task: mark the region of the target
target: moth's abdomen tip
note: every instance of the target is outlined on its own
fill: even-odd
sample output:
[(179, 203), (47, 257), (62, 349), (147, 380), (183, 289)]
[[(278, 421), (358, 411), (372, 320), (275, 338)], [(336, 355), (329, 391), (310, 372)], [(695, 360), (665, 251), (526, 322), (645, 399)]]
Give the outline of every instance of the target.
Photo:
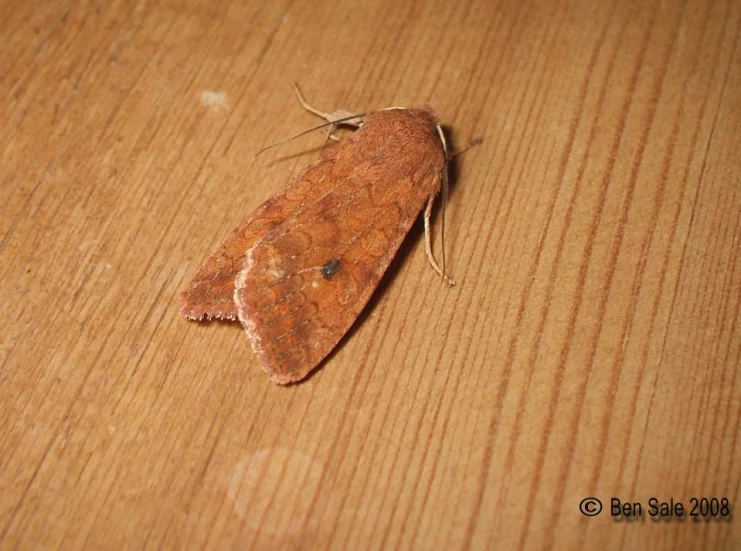
[(298, 364), (278, 360), (266, 350), (261, 347), (255, 347), (253, 341), (253, 349), (261, 360), (263, 369), (274, 383), (283, 386), (290, 385), (301, 381), (313, 370), (304, 363)]
[(288, 385), (303, 379), (305, 375), (298, 371), (289, 371), (275, 361), (270, 351), (269, 338), (268, 340), (267, 350), (264, 342), (263, 325), (260, 320), (253, 317), (245, 307), (239, 311), (239, 319), (254, 353), (261, 360), (263, 370), (268, 374), (273, 382), (280, 385)]
[(287, 360), (280, 361), (268, 354), (264, 354), (261, 358), (264, 362), (264, 368), (274, 383), (281, 385), (288, 385), (298, 383), (305, 379), (313, 370), (317, 366), (305, 361), (298, 362)]

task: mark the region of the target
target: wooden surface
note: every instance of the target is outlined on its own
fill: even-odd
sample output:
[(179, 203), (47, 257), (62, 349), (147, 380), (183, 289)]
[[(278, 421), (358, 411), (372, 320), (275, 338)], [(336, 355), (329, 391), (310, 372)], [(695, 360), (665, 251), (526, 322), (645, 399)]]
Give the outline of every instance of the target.
[[(739, 519), (652, 522), (646, 501), (726, 496), (737, 508), (741, 497), (741, 51), (741, 2), (731, 0), (637, 1), (292, 2), (4, 2), (0, 6), (0, 305), (0, 546), (4, 548), (265, 548), (740, 549)], [(319, 108), (359, 110), (430, 102), (441, 113), (458, 148), (479, 134), (485, 142), (458, 159), (447, 217), (448, 266), (460, 285), (450, 291), (427, 265), (418, 222), (364, 315), (330, 360), (303, 384), (282, 388), (268, 382), (239, 325), (190, 323), (177, 314), (179, 289), (230, 228), (316, 157), (322, 135), (307, 136), (255, 158), (256, 151), (318, 122), (298, 106), (290, 86), (296, 80)], [(643, 518), (630, 523), (609, 518), (610, 497), (644, 503)], [(596, 495), (607, 507), (594, 519), (579, 513), (579, 502)]]

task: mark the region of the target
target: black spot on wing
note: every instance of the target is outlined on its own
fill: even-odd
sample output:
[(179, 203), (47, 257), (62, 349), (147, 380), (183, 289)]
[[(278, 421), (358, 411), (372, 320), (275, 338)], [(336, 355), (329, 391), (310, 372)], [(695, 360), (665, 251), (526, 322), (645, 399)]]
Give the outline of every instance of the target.
[(323, 278), (327, 280), (331, 280), (341, 267), (341, 262), (339, 258), (328, 260), (321, 268), (320, 271)]

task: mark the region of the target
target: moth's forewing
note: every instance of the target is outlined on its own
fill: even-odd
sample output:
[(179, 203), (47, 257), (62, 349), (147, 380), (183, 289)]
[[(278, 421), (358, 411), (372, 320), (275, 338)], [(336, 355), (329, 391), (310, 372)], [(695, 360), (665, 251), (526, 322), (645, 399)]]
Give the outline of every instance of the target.
[(330, 189), (330, 181), (321, 175), (328, 170), (328, 159), (322, 159), (295, 179), (283, 190), (266, 201), (250, 216), (242, 221), (226, 238), (215, 252), (203, 263), (181, 295), (180, 312), (192, 320), (215, 319), (237, 320), (237, 311), (234, 301), (235, 278), (244, 265), (245, 254), (254, 244), (260, 238), (305, 206), (325, 194)]
[(238, 315), (255, 350), (276, 382), (284, 384), (302, 379), (334, 348), (365, 306), (411, 226), (428, 199), (439, 191), (446, 159), (437, 131), (435, 114), (427, 109), (392, 109), (369, 114), (363, 127), (319, 162), (303, 172), (297, 180), (322, 185), (322, 193), (291, 194), (291, 199), (273, 197), (269, 209), (259, 209), (266, 215), (272, 209), (284, 215), (282, 222), (266, 232), (247, 250), (243, 268), (236, 280), (234, 298)]

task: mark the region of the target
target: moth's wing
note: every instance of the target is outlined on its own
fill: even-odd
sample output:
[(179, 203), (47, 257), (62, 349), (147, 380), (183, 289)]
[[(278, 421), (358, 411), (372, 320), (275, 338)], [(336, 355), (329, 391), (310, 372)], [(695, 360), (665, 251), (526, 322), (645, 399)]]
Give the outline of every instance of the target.
[(220, 319), (237, 320), (237, 313), (234, 301), (235, 278), (244, 265), (245, 254), (258, 240), (302, 208), (307, 202), (311, 202), (326, 194), (331, 184), (325, 176), (327, 169), (326, 165), (332, 162), (333, 154), (324, 158), (306, 169), (281, 192), (268, 199), (250, 216), (241, 222), (226, 238), (219, 247), (201, 266), (181, 294), (180, 313), (187, 317), (196, 320), (216, 318)]
[(352, 168), (330, 192), (290, 218), (256, 242), (247, 254), (244, 268), (237, 277), (234, 299), (240, 320), (255, 351), (263, 360), (274, 381), (284, 384), (302, 379), (334, 348), (359, 315), (428, 198), (439, 191), (444, 160), (439, 156), (438, 161), (430, 163), (393, 181), (389, 181), (388, 167), (371, 158)]

